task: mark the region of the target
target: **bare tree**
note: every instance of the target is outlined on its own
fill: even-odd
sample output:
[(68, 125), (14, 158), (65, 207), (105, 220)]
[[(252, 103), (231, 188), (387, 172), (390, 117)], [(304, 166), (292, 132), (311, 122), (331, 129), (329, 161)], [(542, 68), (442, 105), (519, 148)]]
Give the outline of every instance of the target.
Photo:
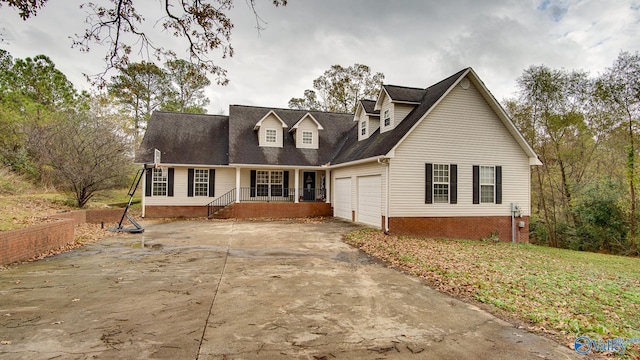
[(126, 135), (120, 131), (112, 123), (89, 112), (82, 113), (68, 112), (62, 113), (60, 117), (42, 126), (32, 129), (29, 142), (31, 154), (43, 165), (51, 169), (53, 182), (58, 189), (73, 194), (78, 207), (83, 208), (97, 191), (123, 186), (126, 182), (126, 177), (130, 172), (131, 157), (127, 150)]
[[(228, 12), (233, 6), (234, 0), (219, 0), (208, 2), (200, 0), (161, 0), (163, 11), (163, 17), (147, 19), (148, 15), (142, 12), (148, 3), (131, 0), (109, 0), (108, 5), (101, 5), (94, 2), (85, 2), (80, 5), (88, 14), (85, 20), (87, 27), (83, 34), (76, 34), (72, 46), (88, 52), (93, 44), (109, 46), (104, 58), (106, 65), (105, 71), (94, 78), (100, 84), (104, 86), (103, 77), (111, 68), (126, 68), (130, 61), (131, 53), (145, 54), (150, 53), (158, 59), (163, 58), (173, 60), (178, 58), (175, 52), (158, 45), (152, 35), (143, 30), (147, 24), (159, 24), (161, 29), (172, 35), (186, 40), (186, 51), (189, 55), (189, 60), (203, 70), (215, 76), (218, 84), (224, 84), (228, 82), (225, 69), (217, 65), (208, 55), (220, 49), (222, 58), (233, 56), (234, 52), (230, 39), (233, 24), (228, 16)], [(49, 0), (0, 0), (0, 6), (5, 5), (17, 9), (22, 19), (26, 20), (37, 15), (38, 11), (47, 4)], [(247, 0), (255, 16), (258, 30), (262, 29), (260, 18), (255, 9), (255, 0)], [(285, 6), (288, 0), (270, 0), (274, 6)]]

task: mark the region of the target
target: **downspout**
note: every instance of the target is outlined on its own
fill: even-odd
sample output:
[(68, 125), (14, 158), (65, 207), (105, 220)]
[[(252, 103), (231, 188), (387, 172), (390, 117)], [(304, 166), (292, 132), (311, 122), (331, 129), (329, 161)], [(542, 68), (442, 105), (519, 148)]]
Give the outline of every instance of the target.
[(389, 234), (389, 211), (390, 205), (389, 207), (390, 202), (389, 198), (390, 188), (389, 173), (390, 175), (390, 158), (384, 158), (382, 157), (377, 160), (379, 164), (385, 164), (386, 166), (385, 192), (385, 217), (384, 230), (385, 234)]

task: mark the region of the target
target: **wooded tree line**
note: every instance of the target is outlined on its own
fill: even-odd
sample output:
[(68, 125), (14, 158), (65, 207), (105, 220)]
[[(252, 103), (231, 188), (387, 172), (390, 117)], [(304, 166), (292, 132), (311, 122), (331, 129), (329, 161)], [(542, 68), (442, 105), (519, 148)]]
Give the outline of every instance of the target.
[(132, 63), (108, 80), (103, 91), (92, 93), (78, 91), (74, 86), (46, 55), (39, 55), (32, 58), (14, 59), (6, 50), (0, 50), (0, 165), (8, 166), (44, 186), (51, 186), (73, 194), (78, 206), (83, 207), (97, 191), (125, 185), (130, 175), (134, 151), (152, 112), (158, 110), (204, 113), (209, 101), (204, 94), (204, 89), (210, 82), (204, 72), (194, 65), (184, 60), (167, 61), (162, 69), (151, 63)]
[(530, 66), (517, 80), (519, 91), (518, 98), (505, 101), (505, 108), (517, 126), (539, 156), (544, 165), (532, 168), (532, 215), (530, 223), (530, 236), (534, 242), (579, 250), (598, 251), (629, 255), (639, 255), (637, 196), (639, 179), (638, 162), (638, 121), (640, 117), (640, 57), (638, 53), (621, 52), (613, 64), (595, 78), (580, 70), (553, 69), (545, 66)]

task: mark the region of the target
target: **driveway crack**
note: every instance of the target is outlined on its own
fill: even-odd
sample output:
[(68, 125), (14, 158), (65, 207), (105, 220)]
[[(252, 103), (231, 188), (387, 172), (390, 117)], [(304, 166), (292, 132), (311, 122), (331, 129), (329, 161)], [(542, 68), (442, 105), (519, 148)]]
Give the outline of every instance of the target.
[[(230, 252), (230, 247), (233, 237), (231, 234), (229, 241), (227, 245), (224, 262), (214, 294), (211, 303), (205, 322), (200, 340), (196, 358), (198, 360), (200, 355), (203, 343), (205, 339), (206, 330), (210, 320), (213, 310), (214, 304), (216, 300), (221, 283), (226, 270), (228, 260)], [(232, 233), (233, 235), (235, 224), (234, 222), (232, 225)]]

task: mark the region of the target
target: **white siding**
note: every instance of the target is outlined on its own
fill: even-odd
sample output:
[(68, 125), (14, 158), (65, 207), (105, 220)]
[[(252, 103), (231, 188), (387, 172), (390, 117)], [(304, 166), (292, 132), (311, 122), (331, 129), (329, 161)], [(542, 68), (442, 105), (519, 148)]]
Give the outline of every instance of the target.
[(373, 133), (380, 128), (380, 119), (379, 117), (375, 117), (371, 116), (373, 117), (369, 117), (368, 132), (369, 135)]
[[(215, 193), (213, 197), (196, 196), (190, 197), (187, 196), (188, 178), (188, 167), (177, 167), (174, 171), (174, 197), (162, 196), (153, 196), (145, 197), (145, 206), (159, 205), (168, 206), (194, 206), (205, 205), (234, 188), (235, 186), (235, 169), (229, 168), (215, 168)], [(137, 189), (143, 193), (145, 189)], [(204, 167), (197, 167), (201, 169)]]
[[(364, 110), (362, 110), (359, 117), (358, 118), (358, 124), (357, 128), (358, 140), (360, 141), (368, 138), (371, 132), (370, 131), (370, 126), (368, 118), (369, 118), (366, 114)], [(363, 121), (368, 123), (367, 124), (367, 129), (365, 134), (363, 136), (361, 133), (361, 126)]]
[[(394, 217), (483, 216), (510, 216), (510, 202), (517, 202), (523, 210), (523, 215), (530, 215), (530, 169), (528, 158), (500, 120), (473, 85), (467, 91), (457, 85), (405, 140), (396, 150), (390, 166), (391, 189), (390, 216)], [(458, 164), (458, 204), (425, 204), (425, 163)], [(472, 165), (502, 165), (502, 204), (472, 204)]]
[[(360, 176), (364, 176), (381, 175), (381, 197), (380, 195), (381, 203), (381, 214), (386, 215), (386, 192), (384, 191), (386, 188), (386, 165), (379, 164), (374, 161), (370, 163), (335, 169), (332, 172), (332, 184), (335, 184), (335, 180), (339, 178), (351, 178), (351, 197), (352, 211), (356, 211), (356, 217), (357, 219), (358, 208), (357, 210), (358, 199), (357, 178)], [(336, 194), (334, 185), (331, 189), (333, 193), (331, 199), (335, 199)]]
[[(318, 127), (316, 123), (308, 117), (304, 120), (298, 124), (297, 130), (295, 130), (295, 142), (297, 148), (318, 149)], [(312, 144), (303, 144), (303, 131), (308, 131), (312, 133)]]
[[(392, 130), (394, 127), (393, 109), (393, 105), (390, 101), (390, 98), (384, 93), (380, 111), (380, 132), (383, 133), (387, 131)], [(391, 117), (389, 126), (384, 126), (384, 114), (386, 110), (390, 110), (390, 115)]]
[[(283, 129), (282, 124), (272, 113), (268, 117), (263, 120), (258, 131), (259, 141), (259, 146), (276, 147), (283, 147)], [(276, 143), (266, 143), (266, 129), (272, 129), (276, 130)]]
[(395, 103), (394, 105), (393, 103), (393, 111), (392, 122), (395, 128), (414, 108), (415, 107), (414, 105), (404, 104)]

